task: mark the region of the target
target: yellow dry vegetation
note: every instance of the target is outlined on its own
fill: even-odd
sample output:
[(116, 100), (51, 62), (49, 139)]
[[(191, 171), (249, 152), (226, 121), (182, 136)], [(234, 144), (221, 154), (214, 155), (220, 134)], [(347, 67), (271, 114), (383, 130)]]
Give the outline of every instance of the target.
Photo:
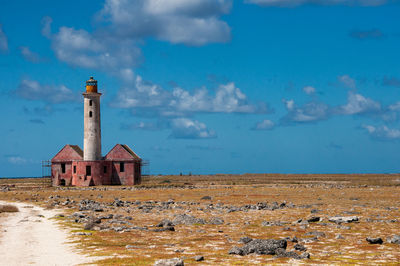
[[(105, 256), (97, 263), (112, 265), (152, 265), (156, 259), (179, 257), (184, 257), (186, 265), (241, 265), (298, 263), (303, 264), (365, 264), (370, 265), (397, 264), (400, 260), (400, 245), (387, 243), (386, 238), (400, 233), (400, 185), (400, 175), (311, 175), (250, 174), (244, 175), (174, 176), (162, 176), (146, 177), (140, 187), (118, 187), (74, 188), (52, 188), (48, 180), (0, 180), (0, 186), (13, 185), (8, 192), (0, 192), (0, 200), (22, 201), (50, 207), (56, 195), (61, 203), (67, 198), (78, 203), (84, 199), (91, 199), (99, 202), (110, 203), (116, 198), (125, 201), (167, 201), (171, 199), (179, 203), (184, 209), (153, 210), (147, 213), (138, 208), (120, 207), (108, 212), (133, 217), (131, 223), (140, 227), (146, 226), (151, 228), (163, 219), (173, 219), (174, 215), (185, 213), (208, 221), (211, 217), (221, 217), (225, 221), (223, 225), (200, 224), (175, 226), (175, 231), (158, 232), (135, 230), (130, 232), (92, 231), (90, 236), (70, 236), (81, 251), (96, 256)], [(287, 258), (276, 258), (266, 255), (250, 255), (244, 256), (228, 255), (228, 251), (234, 246), (242, 246), (236, 241), (245, 236), (260, 239), (272, 238), (279, 239), (286, 237), (311, 238), (304, 234), (315, 231), (324, 232), (326, 236), (317, 241), (304, 244), (312, 258), (308, 260), (295, 261)], [(222, 209), (205, 210), (209, 204), (218, 204), (240, 206), (260, 202), (292, 203), (297, 207), (272, 210), (255, 210), (228, 212)], [(337, 216), (359, 216), (360, 222), (339, 225), (329, 222), (328, 217)], [(84, 231), (81, 224), (74, 223), (65, 218), (57, 218), (61, 225), (75, 231)], [(299, 219), (306, 219), (312, 216), (320, 216), (322, 221), (303, 226), (295, 222)], [(384, 245), (371, 245), (364, 239), (369, 236), (380, 237), (384, 240)], [(65, 207), (64, 212), (67, 216), (77, 211), (77, 204)], [(262, 226), (263, 221), (288, 223), (282, 226)], [(205, 261), (197, 262), (192, 258), (197, 255), (204, 255)], [(294, 243), (288, 241), (288, 250), (293, 249)], [(213, 200), (201, 200), (205, 196), (210, 196)], [(335, 239), (339, 233), (345, 239)], [(133, 246), (127, 249), (127, 245)]]

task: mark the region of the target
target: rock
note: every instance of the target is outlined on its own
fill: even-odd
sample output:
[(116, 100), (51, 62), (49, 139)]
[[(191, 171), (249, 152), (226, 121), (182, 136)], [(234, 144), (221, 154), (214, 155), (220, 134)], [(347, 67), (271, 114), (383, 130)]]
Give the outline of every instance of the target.
[(113, 219), (113, 214), (107, 214), (109, 215), (100, 216), (99, 219)]
[(211, 196), (204, 196), (200, 199), (203, 200), (212, 200)]
[(344, 229), (349, 230), (352, 228), (349, 226), (338, 225), (337, 228), (340, 229)]
[(310, 236), (320, 237), (324, 237), (326, 236), (324, 232), (316, 231), (313, 231), (305, 233), (305, 235)]
[(165, 259), (157, 260), (154, 264), (154, 266), (184, 266), (184, 261), (182, 259), (178, 258), (173, 258), (171, 259)]
[(94, 221), (90, 220), (92, 221), (87, 222), (84, 226), (84, 230), (92, 230), (96, 224), (95, 225)]
[(348, 223), (360, 221), (358, 220), (360, 219), (356, 216), (337, 216), (333, 217), (330, 217), (329, 220), (330, 222), (339, 223), (337, 224), (344, 223)]
[(163, 227), (172, 226), (174, 225), (173, 222), (167, 219), (163, 219), (157, 226), (158, 227)]
[(318, 237), (314, 237), (310, 238), (307, 238), (301, 239), (302, 242), (307, 243), (317, 242), (318, 241)]
[(196, 217), (185, 214), (180, 214), (176, 215), (172, 222), (173, 222), (174, 225), (183, 224), (187, 225), (200, 224), (206, 224), (205, 220), (201, 218), (196, 218)]
[(222, 218), (218, 217), (212, 217), (208, 223), (214, 225), (220, 225), (224, 224), (224, 220)]
[(382, 244), (383, 242), (383, 240), (379, 237), (375, 238), (367, 237), (366, 240), (368, 242), (371, 244)]
[(344, 237), (340, 234), (338, 234), (334, 237), (337, 239), (344, 239)]
[(301, 255), (297, 254), (296, 252), (290, 251), (289, 252), (282, 248), (280, 248), (276, 250), (276, 257), (279, 258), (285, 257), (289, 258), (298, 259), (303, 259), (308, 258), (310, 257), (309, 253), (305, 253)]
[(249, 237), (245, 236), (247, 237), (244, 237), (240, 238), (238, 242), (241, 243), (246, 244), (252, 241), (253, 239)]
[(276, 221), (274, 222), (264, 221), (260, 224), (263, 226), (283, 226), (290, 223), (286, 222)]
[(152, 230), (152, 231), (156, 232), (171, 231), (175, 231), (174, 227), (172, 226), (165, 226), (167, 227), (159, 228)]
[(307, 218), (307, 222), (312, 223), (313, 222), (317, 222), (321, 220), (320, 217), (314, 216), (312, 217), (308, 219)]
[(242, 247), (241, 248), (235, 247), (230, 250), (229, 253), (230, 254), (246, 255), (252, 253), (261, 254), (274, 255), (276, 254), (276, 250), (280, 248), (282, 249), (286, 249), (287, 245), (287, 241), (283, 239), (282, 240), (268, 239), (256, 239), (249, 242)]
[(298, 243), (294, 245), (294, 249), (300, 251), (305, 251), (308, 249), (303, 245)]
[(231, 248), (228, 253), (229, 254), (233, 254), (242, 256), (245, 255), (243, 250), (240, 248), (236, 246), (232, 248)]
[(396, 244), (400, 244), (400, 235), (395, 235), (391, 237), (389, 237), (387, 238), (387, 242), (390, 243)]
[(73, 235), (85, 236), (89, 236), (93, 234), (89, 232), (75, 232), (77, 233), (73, 233)]
[(196, 261), (203, 261), (204, 260), (204, 256), (198, 255), (199, 256), (195, 256), (194, 259)]

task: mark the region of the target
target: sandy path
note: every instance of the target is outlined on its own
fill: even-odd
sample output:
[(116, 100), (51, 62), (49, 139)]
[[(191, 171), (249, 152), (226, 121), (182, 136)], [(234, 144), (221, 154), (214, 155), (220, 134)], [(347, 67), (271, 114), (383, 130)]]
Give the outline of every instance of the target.
[[(7, 265), (74, 265), (91, 262), (95, 259), (73, 252), (73, 245), (68, 244), (68, 233), (60, 228), (54, 220), (48, 219), (59, 213), (54, 210), (45, 210), (39, 207), (22, 203), (11, 203), (18, 207), (20, 211), (16, 213), (2, 214), (1, 220), (0, 247), (0, 265)], [(0, 201), (0, 204), (5, 204), (5, 202)], [(26, 208), (28, 206), (34, 208)]]

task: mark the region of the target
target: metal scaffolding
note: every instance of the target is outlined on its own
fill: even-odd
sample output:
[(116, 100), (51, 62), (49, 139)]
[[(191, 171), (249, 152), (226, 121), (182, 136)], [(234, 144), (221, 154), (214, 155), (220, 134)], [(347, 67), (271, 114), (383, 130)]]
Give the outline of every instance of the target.
[(42, 163), (42, 178), (50, 178), (51, 176), (51, 161), (49, 160), (43, 160)]

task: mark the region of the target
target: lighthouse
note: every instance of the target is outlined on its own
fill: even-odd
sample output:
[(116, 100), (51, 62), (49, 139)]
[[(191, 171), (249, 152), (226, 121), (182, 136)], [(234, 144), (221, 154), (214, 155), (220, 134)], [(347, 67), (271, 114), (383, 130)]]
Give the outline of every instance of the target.
[(97, 81), (90, 77), (90, 79), (86, 81), (86, 92), (83, 93), (84, 101), (84, 148), (83, 155), (85, 161), (94, 161), (102, 159), (101, 150), (101, 130), (100, 107), (100, 101), (101, 93), (98, 93), (97, 88)]
[(141, 168), (142, 160), (127, 144), (117, 144), (103, 157), (101, 151), (101, 130), (100, 107), (100, 98), (102, 94), (98, 92), (97, 80), (92, 77), (86, 81), (86, 91), (82, 93), (84, 100), (84, 143), (83, 150), (77, 145), (67, 144), (51, 159), (51, 177), (53, 186), (85, 186), (108, 185), (136, 185), (141, 183)]

